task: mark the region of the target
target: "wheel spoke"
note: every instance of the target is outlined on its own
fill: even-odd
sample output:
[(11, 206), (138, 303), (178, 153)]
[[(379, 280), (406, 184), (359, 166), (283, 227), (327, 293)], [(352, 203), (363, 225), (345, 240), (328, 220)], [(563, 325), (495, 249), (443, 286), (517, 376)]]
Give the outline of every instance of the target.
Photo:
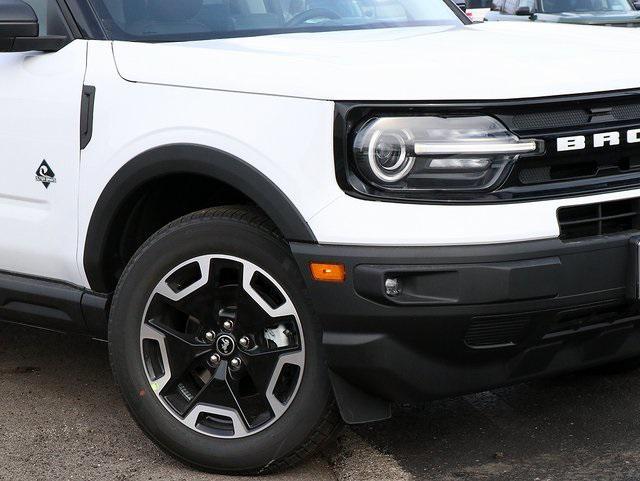
[(197, 339), (193, 336), (187, 333), (184, 333), (158, 322), (154, 319), (152, 319), (146, 324), (159, 331), (167, 337), (180, 343), (184, 344), (183, 349), (189, 349), (196, 350), (210, 348), (209, 345)]
[(192, 400), (186, 410), (187, 417), (191, 416), (191, 411), (202, 405), (213, 406), (226, 412), (231, 411), (237, 412), (245, 428), (253, 429), (275, 417), (279, 417), (286, 409), (286, 405), (281, 402), (274, 396), (273, 392), (283, 367), (287, 364), (302, 366), (304, 357), (302, 352), (291, 349), (282, 349), (245, 356), (247, 374), (251, 380), (251, 389), (247, 392), (246, 380), (229, 373), (227, 362), (222, 362), (211, 379)]
[[(211, 261), (208, 256), (202, 256), (193, 260), (185, 262), (166, 276), (157, 286), (155, 292), (156, 293), (172, 301), (179, 301), (208, 283), (209, 279), (210, 265)], [(176, 272), (185, 267), (196, 262), (200, 271), (200, 277), (195, 281), (179, 288), (171, 285), (169, 281)]]
[(244, 418), (242, 409), (237, 400), (229, 384), (228, 364), (226, 361), (222, 361), (211, 378), (198, 393), (189, 404), (186, 410), (185, 422), (194, 427), (198, 417), (203, 412), (222, 415), (232, 420), (234, 431), (234, 435), (238, 435), (238, 432), (246, 434), (247, 430), (247, 422)]
[(180, 318), (201, 323), (212, 317), (207, 308), (212, 300), (212, 296), (207, 296), (207, 290), (202, 288), (209, 284), (211, 260), (204, 256), (184, 263), (172, 271), (160, 281), (152, 296), (152, 301), (148, 315), (153, 316), (164, 310), (164, 306), (169, 306), (171, 317)]
[[(253, 265), (245, 263), (243, 267), (242, 278), (242, 288), (239, 293), (236, 316), (242, 326), (243, 330), (240, 334), (250, 333), (255, 334), (261, 332), (266, 328), (274, 326), (282, 322), (284, 318), (295, 316), (295, 309), (292, 302), (288, 298), (276, 285), (274, 280), (265, 276)], [(271, 289), (281, 299), (269, 299), (267, 295), (258, 291), (252, 283), (257, 275), (261, 275), (263, 284)]]
[(255, 302), (253, 298), (243, 291), (239, 293), (236, 313), (236, 317), (242, 325), (242, 334), (259, 332), (273, 323), (273, 319)]
[(214, 405), (222, 408), (238, 410), (238, 406), (232, 394), (228, 388), (226, 380), (228, 365), (227, 361), (222, 361), (215, 371), (211, 378), (200, 390), (187, 406), (185, 411), (189, 412), (196, 406), (200, 404)]
[[(238, 392), (234, 390), (239, 403), (244, 410), (245, 418), (249, 418), (249, 411), (259, 409), (270, 410), (273, 416), (280, 416), (287, 407), (274, 396), (274, 389), (285, 364), (291, 364), (302, 366), (304, 361), (304, 354), (297, 348), (286, 348), (244, 355), (247, 374), (251, 379), (255, 390), (255, 395), (247, 397), (244, 405), (245, 398), (239, 396)], [(231, 385), (232, 390), (237, 386)]]
[(298, 367), (301, 373), (304, 367), (304, 353), (298, 349), (297, 351), (289, 352), (283, 354), (279, 357), (266, 390), (266, 396), (274, 415), (278, 417), (283, 414), (288, 404), (282, 403), (274, 394), (276, 384), (285, 365), (289, 364)]
[[(141, 330), (141, 340), (143, 344), (145, 340), (156, 341), (159, 347), (162, 367), (161, 373), (155, 373), (155, 377), (151, 382), (154, 391), (161, 392), (170, 380), (172, 375), (168, 354), (165, 341), (166, 337), (162, 332), (150, 326), (149, 324), (143, 323)], [(142, 346), (143, 354), (144, 356), (144, 346)]]
[(286, 295), (278, 290), (284, 299), (283, 303), (272, 307), (266, 299), (252, 286), (252, 281), (257, 272), (261, 275), (277, 289), (275, 280), (259, 272), (256, 266), (245, 264), (243, 272), (243, 289), (248, 296), (271, 318), (275, 318), (295, 315), (296, 312), (292, 302), (288, 298)]
[(142, 333), (142, 338), (154, 340), (159, 343), (165, 373), (162, 377), (162, 382), (156, 380), (155, 391), (161, 394), (172, 387), (196, 364), (202, 363), (202, 357), (209, 353), (211, 349), (209, 345), (200, 342), (174, 330), (162, 325), (153, 323), (145, 323)]
[(267, 421), (276, 415), (269, 400), (267, 391), (271, 382), (280, 354), (276, 350), (253, 355), (241, 355), (246, 372), (244, 376), (237, 379), (231, 375), (228, 379), (228, 384), (237, 401), (244, 419), (251, 429)]
[(187, 315), (192, 316), (202, 323), (208, 324), (213, 328), (215, 324), (219, 324), (226, 318), (221, 312), (235, 312), (238, 301), (243, 264), (236, 261), (225, 259), (216, 259), (207, 266), (207, 278), (205, 282), (199, 281), (195, 284), (196, 290), (191, 287), (175, 295), (167, 283), (168, 276), (164, 281), (164, 287), (156, 291), (166, 304)]
[(213, 405), (200, 404), (195, 406), (184, 419), (184, 424), (193, 429), (199, 431), (198, 420), (201, 414), (211, 414), (223, 416), (228, 418), (231, 420), (233, 427), (233, 432), (232, 436), (226, 436), (219, 434), (217, 435), (224, 437), (243, 437), (250, 434), (244, 422), (241, 418), (237, 411), (218, 407)]

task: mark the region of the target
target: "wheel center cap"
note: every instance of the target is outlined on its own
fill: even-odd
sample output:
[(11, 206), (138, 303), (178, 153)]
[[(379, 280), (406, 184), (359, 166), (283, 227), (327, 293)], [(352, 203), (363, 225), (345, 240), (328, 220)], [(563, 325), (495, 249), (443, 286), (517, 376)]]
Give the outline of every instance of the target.
[(229, 335), (223, 334), (217, 338), (216, 343), (216, 349), (220, 355), (225, 356), (232, 354), (235, 350), (235, 341), (233, 337)]

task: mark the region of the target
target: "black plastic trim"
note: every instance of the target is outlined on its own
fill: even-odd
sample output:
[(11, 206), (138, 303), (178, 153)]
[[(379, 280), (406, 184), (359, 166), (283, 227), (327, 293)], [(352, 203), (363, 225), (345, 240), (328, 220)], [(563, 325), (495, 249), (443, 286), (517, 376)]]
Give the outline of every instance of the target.
[[(323, 328), (323, 342), (329, 369), (341, 380), (334, 386), (340, 393), (341, 407), (350, 423), (383, 417), (383, 402), (419, 401), (484, 390), (542, 376), (586, 367), (640, 354), (640, 303), (635, 292), (637, 248), (635, 232), (566, 242), (556, 239), (489, 245), (407, 247), (318, 245), (291, 242), (291, 249)], [(345, 283), (314, 282), (309, 269), (310, 262), (343, 263), (346, 271)], [(421, 275), (435, 273), (430, 281), (403, 284), (408, 296), (389, 297), (384, 287), (386, 276)], [(358, 415), (360, 403), (366, 408)]]
[(78, 24), (75, 19), (65, 0), (57, 0), (57, 3), (62, 14), (64, 18), (66, 24), (70, 31), (72, 36), (74, 39), (83, 38), (83, 35), (80, 29)]
[(369, 394), (363, 391), (351, 383), (347, 382), (340, 376), (330, 371), (330, 378), (334, 394), (343, 420), (349, 424), (358, 424), (386, 420), (392, 416), (390, 403)]
[[(33, 18), (35, 22), (34, 27), (23, 31), (13, 38), (3, 38), (0, 42), (0, 51), (11, 52), (24, 52), (31, 51), (54, 52), (61, 50), (74, 39), (80, 37), (80, 32), (67, 7), (63, 0), (57, 0), (56, 3), (62, 16), (61, 20), (66, 28), (67, 34), (63, 35), (39, 35), (39, 26), (37, 17), (31, 6), (27, 4), (33, 13)], [(2, 30), (3, 24), (0, 20), (0, 34)], [(24, 23), (25, 27), (29, 24)]]
[(460, 9), (453, 0), (444, 0), (444, 1), (454, 13), (462, 22), (465, 25), (470, 25), (473, 23), (469, 17)]
[(88, 1), (84, 0), (58, 0), (59, 3), (64, 2), (66, 5), (66, 16), (71, 20), (73, 20), (76, 30), (81, 38), (96, 40), (107, 40), (108, 38), (92, 7)]
[[(383, 309), (376, 314), (384, 314), (388, 306), (399, 308), (387, 313), (392, 316), (402, 313), (415, 313), (420, 307), (429, 306), (439, 309), (464, 309), (468, 306), (476, 306), (476, 314), (485, 310), (479, 305), (491, 306), (501, 302), (515, 305), (519, 302), (539, 300), (556, 302), (559, 298), (578, 295), (582, 292), (614, 289), (621, 292), (626, 290), (626, 277), (605, 283), (606, 275), (627, 262), (630, 237), (638, 235), (637, 231), (606, 236), (599, 236), (566, 242), (556, 238), (552, 239), (499, 244), (440, 246), (361, 246), (313, 244), (294, 242), (290, 243), (292, 252), (312, 294), (319, 312), (338, 312), (346, 317), (364, 315), (360, 309), (365, 306), (372, 314), (377, 307)], [(432, 284), (428, 289), (437, 288), (438, 295), (430, 297), (389, 297), (384, 294), (382, 279), (387, 275), (401, 276), (442, 273), (455, 273), (456, 278), (451, 286), (461, 289), (446, 291), (447, 284), (443, 281)], [(347, 280), (345, 284), (330, 284), (312, 281), (309, 266), (313, 262), (345, 264)], [(364, 303), (337, 301), (335, 292), (371, 302)], [(575, 277), (570, 284), (562, 283), (561, 267)], [(608, 254), (612, 256), (607, 263), (603, 261)], [(518, 289), (513, 281), (518, 280)]]
[[(0, 6), (4, 16), (0, 20), (0, 36), (6, 38), (7, 36), (16, 37), (37, 37), (39, 33), (38, 20), (34, 10), (30, 5), (21, 1), (12, 0), (3, 2)], [(12, 20), (5, 20), (8, 18)]]
[(108, 336), (108, 322), (111, 296), (94, 292), (88, 290), (84, 290), (81, 302), (81, 306), (86, 329), (89, 334), (93, 337), (102, 340), (107, 340)]
[(116, 214), (125, 201), (147, 182), (173, 174), (199, 174), (225, 183), (241, 192), (250, 199), (271, 218), (286, 239), (291, 241), (316, 242), (315, 236), (299, 211), (281, 190), (269, 179), (255, 168), (237, 157), (213, 148), (194, 144), (173, 144), (156, 148), (143, 153), (125, 164), (113, 177), (104, 189), (94, 209), (89, 226), (84, 249), (84, 267), (92, 289), (101, 292), (108, 292), (108, 280), (104, 278), (102, 267), (108, 234), (113, 225)]
[(71, 40), (66, 36), (42, 36), (38, 37), (19, 37), (14, 39), (11, 51), (16, 52), (40, 51), (43, 52), (56, 52), (60, 50), (70, 43)]
[(81, 106), (80, 133), (80, 149), (83, 150), (88, 146), (92, 138), (93, 130), (93, 122), (96, 87), (85, 85), (83, 88)]
[(7, 322), (50, 330), (88, 335), (106, 340), (109, 298), (81, 287), (55, 280), (28, 276), (5, 272), (0, 272), (0, 320)]

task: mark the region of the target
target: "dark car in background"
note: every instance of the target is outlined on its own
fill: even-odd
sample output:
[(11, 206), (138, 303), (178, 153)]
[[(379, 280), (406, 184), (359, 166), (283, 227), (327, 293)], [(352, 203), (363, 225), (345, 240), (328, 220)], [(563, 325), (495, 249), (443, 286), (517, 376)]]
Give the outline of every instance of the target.
[(640, 1), (622, 0), (493, 0), (490, 6), (491, 10), (484, 16), (484, 21), (536, 21), (560, 23), (631, 27), (640, 26)]

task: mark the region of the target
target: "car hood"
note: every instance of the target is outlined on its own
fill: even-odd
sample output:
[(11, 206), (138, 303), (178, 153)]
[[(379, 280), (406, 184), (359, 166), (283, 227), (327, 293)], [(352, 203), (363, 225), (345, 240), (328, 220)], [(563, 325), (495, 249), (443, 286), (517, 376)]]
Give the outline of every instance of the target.
[(635, 11), (633, 12), (596, 12), (576, 13), (570, 12), (558, 14), (539, 14), (537, 19), (552, 22), (591, 25), (619, 25), (640, 26), (640, 12)]
[(117, 68), (123, 78), (135, 82), (272, 95), (331, 100), (402, 101), (473, 100), (514, 99), (631, 89), (640, 87), (640, 46), (635, 29), (629, 29), (514, 22), (488, 22), (484, 24), (455, 27), (420, 27), (316, 33), (301, 33), (180, 43), (152, 44), (114, 41), (113, 49)]

